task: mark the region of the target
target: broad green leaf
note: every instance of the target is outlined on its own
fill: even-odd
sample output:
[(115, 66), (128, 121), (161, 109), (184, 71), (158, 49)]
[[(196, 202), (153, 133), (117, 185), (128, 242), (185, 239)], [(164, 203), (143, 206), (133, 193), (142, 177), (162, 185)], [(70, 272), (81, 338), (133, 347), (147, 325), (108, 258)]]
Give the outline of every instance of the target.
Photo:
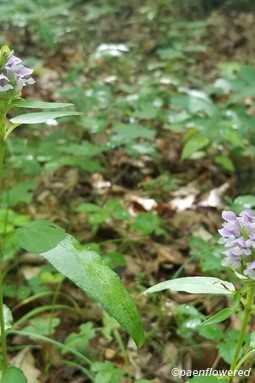
[(218, 344), (218, 349), (220, 357), (223, 358), (224, 361), (230, 364), (231, 364), (232, 361), (234, 357), (235, 350), (237, 339), (229, 339), (228, 337), (226, 338)]
[(222, 129), (221, 135), (223, 139), (224, 140), (228, 142), (234, 147), (239, 148), (244, 147), (244, 142), (242, 137), (238, 132), (231, 128), (227, 128), (223, 130)]
[(159, 235), (163, 233), (163, 231), (160, 226), (161, 222), (160, 218), (156, 215), (150, 212), (140, 212), (137, 216), (133, 223), (131, 225), (132, 228), (138, 231), (140, 231), (146, 234), (150, 234), (154, 232)]
[(199, 327), (198, 331), (199, 335), (207, 339), (214, 340), (214, 341), (217, 340), (222, 339), (224, 336), (224, 332), (218, 327), (213, 325), (203, 326), (203, 325)]
[[(86, 349), (89, 343), (89, 341), (95, 337), (95, 331), (93, 327), (93, 323), (92, 322), (88, 322), (79, 326), (80, 331), (78, 332), (73, 332), (68, 335), (64, 342), (64, 344), (68, 346), (68, 347), (76, 350), (80, 352), (84, 352)], [(63, 353), (67, 352), (64, 348)]]
[(229, 158), (226, 156), (220, 155), (215, 157), (215, 162), (223, 167), (223, 168), (231, 173), (233, 173), (235, 170), (234, 164), (233, 163), (230, 158)]
[(59, 242), (63, 240), (68, 234), (63, 229), (51, 222), (46, 220), (37, 220), (39, 221), (34, 221), (23, 227), (16, 230), (18, 241), (21, 247), (31, 252), (40, 253), (45, 252), (52, 249), (57, 246)]
[(85, 212), (86, 213), (90, 213), (101, 212), (102, 209), (103, 208), (93, 203), (82, 203), (75, 209), (76, 211), (81, 213)]
[(79, 287), (89, 295), (101, 303), (105, 310), (117, 320), (125, 329), (134, 340), (139, 348), (143, 343), (143, 328), (141, 323), (139, 314), (132, 299), (122, 283), (118, 275), (107, 266), (99, 255), (93, 251), (83, 249), (72, 236), (65, 234), (64, 230), (53, 224), (47, 221), (36, 221), (23, 228), (17, 230), (18, 241), (21, 247), (30, 252), (34, 252), (39, 253), (53, 265), (58, 271), (71, 280)]
[(208, 138), (200, 134), (195, 134), (197, 135), (193, 135), (185, 144), (183, 148), (182, 154), (181, 159), (182, 157), (182, 160), (188, 159), (195, 153), (209, 144), (209, 142), (210, 142)]
[[(233, 360), (237, 343), (239, 338), (240, 332), (240, 330), (233, 329), (226, 331), (226, 329), (225, 328), (224, 336), (222, 340), (218, 343), (217, 344), (217, 348), (219, 352), (219, 354), (226, 363), (230, 364)], [(247, 331), (244, 336), (244, 346), (241, 351), (240, 356), (241, 357), (242, 357), (244, 350), (248, 347), (250, 340), (250, 335)]]
[(15, 185), (14, 186), (3, 193), (3, 202), (4, 202), (6, 206), (14, 206), (20, 203), (30, 203), (32, 199), (32, 191), (36, 186), (36, 182), (32, 181), (23, 181), (25, 182), (20, 182)]
[(75, 111), (56, 111), (54, 112), (45, 112), (31, 113), (25, 114), (15, 117), (10, 120), (12, 123), (27, 124), (37, 124), (47, 122), (48, 120), (67, 116), (80, 115), (80, 113)]
[(139, 138), (148, 139), (152, 139), (155, 135), (155, 131), (151, 129), (135, 124), (119, 124), (121, 123), (115, 125), (113, 129), (114, 133), (110, 139), (110, 143), (113, 147), (131, 143), (132, 141), (136, 141), (137, 142)]
[(52, 318), (48, 317), (50, 318), (35, 318), (30, 320), (30, 324), (22, 329), (24, 330), (24, 331), (41, 335), (51, 335), (54, 333), (54, 329), (58, 326), (60, 322), (60, 318)]
[(14, 106), (21, 108), (28, 108), (47, 109), (55, 109), (68, 107), (74, 105), (71, 103), (62, 103), (48, 102), (32, 100), (24, 100), (19, 102)]
[(11, 366), (12, 367), (8, 367), (3, 376), (1, 380), (1, 383), (26, 383), (28, 382), (27, 379), (22, 371), (18, 368)]
[(165, 281), (155, 285), (146, 290), (144, 293), (151, 293), (161, 291), (167, 289), (174, 291), (181, 291), (189, 293), (202, 294), (218, 294), (229, 295), (235, 293), (235, 288), (232, 283), (217, 278), (211, 277), (201, 277), (187, 277), (179, 278), (172, 280)]
[(188, 102), (188, 107), (189, 111), (193, 114), (197, 114), (201, 112), (207, 114), (205, 115), (211, 116), (213, 115), (215, 111), (215, 107), (212, 101), (204, 92), (190, 89), (185, 92), (189, 95)]
[(113, 365), (110, 361), (106, 361), (104, 362), (97, 362), (93, 363), (92, 370), (94, 372), (96, 372), (96, 376), (94, 380), (94, 383), (119, 383), (124, 375), (124, 372), (118, 368)]
[(110, 267), (113, 269), (114, 269), (119, 266), (124, 266), (126, 265), (126, 261), (124, 255), (118, 252), (116, 252), (112, 251), (114, 252), (109, 252), (105, 253), (103, 258), (105, 263)]
[(250, 209), (255, 207), (255, 196), (253, 195), (241, 195), (243, 196), (238, 196), (234, 201), (234, 205), (239, 208), (240, 212), (244, 209)]
[(103, 261), (101, 257), (95, 252), (81, 249), (77, 249), (76, 242), (73, 237), (68, 236), (53, 249), (40, 254), (47, 260), (61, 273), (73, 281), (79, 287), (89, 295), (101, 303), (104, 308), (121, 324), (140, 347), (143, 343), (143, 329), (140, 321), (140, 317), (135, 305), (117, 274), (110, 269)]

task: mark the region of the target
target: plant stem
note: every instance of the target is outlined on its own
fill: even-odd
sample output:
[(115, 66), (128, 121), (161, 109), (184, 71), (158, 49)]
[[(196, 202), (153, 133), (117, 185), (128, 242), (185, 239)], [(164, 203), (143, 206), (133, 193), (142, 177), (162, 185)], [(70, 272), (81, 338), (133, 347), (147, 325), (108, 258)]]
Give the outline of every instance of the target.
[(251, 350), (244, 355), (239, 361), (236, 366), (237, 371), (250, 356), (251, 358), (251, 355), (255, 353), (255, 349), (253, 349)]
[[(7, 349), (6, 334), (5, 327), (4, 312), (3, 291), (3, 274), (2, 263), (1, 261), (0, 270), (0, 321), (1, 339), (2, 361), (2, 372), (4, 373), (7, 367)], [(0, 122), (0, 196), (1, 198), (2, 190), (3, 169), (3, 165), (5, 146), (4, 136), (5, 132), (5, 120), (3, 117)], [(2, 249), (0, 249), (1, 251), (1, 259), (3, 255), (2, 253)]]
[[(234, 357), (232, 363), (230, 367), (230, 371), (234, 372), (236, 368), (241, 350), (243, 343), (246, 330), (249, 320), (253, 302), (254, 291), (254, 287), (253, 285), (247, 293), (247, 300), (246, 302), (244, 316), (238, 340), (235, 351)], [(231, 376), (230, 381), (231, 383), (232, 378)]]

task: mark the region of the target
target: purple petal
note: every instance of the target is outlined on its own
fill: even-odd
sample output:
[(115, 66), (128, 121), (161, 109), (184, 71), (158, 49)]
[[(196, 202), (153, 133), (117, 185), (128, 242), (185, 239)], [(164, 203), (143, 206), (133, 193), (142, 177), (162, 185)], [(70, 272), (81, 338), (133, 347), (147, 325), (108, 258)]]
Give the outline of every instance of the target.
[(235, 237), (234, 232), (226, 229), (224, 228), (220, 229), (217, 231), (221, 234), (220, 235), (227, 237), (230, 237), (234, 239)]
[(247, 263), (247, 270), (251, 270), (255, 269), (255, 260), (249, 263)]
[(6, 66), (10, 67), (11, 66), (15, 64), (19, 64), (21, 63), (21, 59), (20, 59), (14, 55), (11, 55), (6, 64)]
[(253, 214), (251, 210), (247, 209), (246, 209), (240, 213), (241, 218), (243, 216), (245, 216), (251, 220), (251, 221), (255, 219)]
[(19, 75), (23, 77), (26, 76), (31, 75), (33, 72), (33, 70), (26, 67), (24, 67), (19, 70)]
[(238, 238), (233, 241), (243, 247), (246, 247), (247, 245), (245, 240), (243, 236), (242, 236)]
[(228, 211), (224, 210), (222, 213), (222, 218), (226, 221), (236, 221), (237, 217), (235, 213), (232, 211)]

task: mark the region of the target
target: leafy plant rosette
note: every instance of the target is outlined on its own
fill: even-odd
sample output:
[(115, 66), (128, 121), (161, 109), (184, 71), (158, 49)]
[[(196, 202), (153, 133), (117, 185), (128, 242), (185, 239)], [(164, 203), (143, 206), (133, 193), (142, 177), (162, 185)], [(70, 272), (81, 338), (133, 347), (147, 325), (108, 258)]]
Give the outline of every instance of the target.
[[(253, 302), (255, 290), (255, 218), (251, 210), (246, 209), (237, 216), (233, 211), (223, 211), (222, 216), (224, 220), (223, 226), (219, 231), (221, 237), (219, 241), (225, 247), (223, 254), (222, 265), (230, 268), (240, 280), (242, 286), (238, 289), (230, 282), (218, 278), (201, 276), (191, 277), (185, 277), (166, 281), (155, 285), (146, 290), (145, 293), (153, 293), (168, 289), (172, 291), (180, 291), (188, 293), (203, 294), (216, 294), (232, 296), (233, 303), (231, 308), (225, 308), (210, 318), (206, 319), (201, 326), (213, 325), (221, 322), (230, 317), (232, 313), (243, 310), (243, 316), (242, 323), (238, 339), (236, 345), (234, 356), (228, 372), (227, 376), (217, 376), (203, 377), (203, 382), (207, 381), (212, 383), (221, 382), (232, 382), (233, 378), (242, 365), (255, 353), (253, 332), (251, 335), (250, 345), (248, 350), (243, 347), (245, 335), (253, 308)], [(197, 383), (201, 381), (201, 377), (193, 377), (187, 382)]]
[[(110, 315), (114, 317), (134, 340), (138, 347), (142, 346), (144, 337), (140, 316), (133, 300), (122, 283), (118, 275), (107, 266), (99, 255), (94, 251), (85, 250), (72, 236), (66, 233), (64, 229), (49, 221), (40, 220), (31, 223), (16, 230), (19, 245), (27, 251), (40, 254), (46, 259), (63, 275), (68, 278), (89, 295), (98, 301)], [(2, 187), (2, 178), (5, 143), (11, 132), (22, 124), (34, 124), (43, 123), (50, 119), (68, 116), (78, 115), (81, 113), (68, 109), (73, 105), (66, 103), (52, 103), (32, 100), (26, 101), (21, 98), (21, 93), (24, 86), (33, 84), (35, 80), (31, 77), (33, 70), (24, 66), (21, 59), (15, 56), (6, 44), (0, 48), (0, 191)], [(27, 379), (22, 371), (8, 363), (8, 358), (6, 336), (12, 332), (12, 315), (10, 310), (3, 302), (3, 291), (5, 268), (5, 264), (1, 261), (0, 270), (0, 307), (1, 353), (1, 368), (0, 378), (2, 383), (26, 383)], [(7, 115), (12, 107), (19, 108), (43, 109), (41, 112), (23, 114), (8, 120)], [(35, 334), (23, 333), (36, 339), (41, 338)], [(47, 339), (52, 343), (57, 344), (55, 340)]]

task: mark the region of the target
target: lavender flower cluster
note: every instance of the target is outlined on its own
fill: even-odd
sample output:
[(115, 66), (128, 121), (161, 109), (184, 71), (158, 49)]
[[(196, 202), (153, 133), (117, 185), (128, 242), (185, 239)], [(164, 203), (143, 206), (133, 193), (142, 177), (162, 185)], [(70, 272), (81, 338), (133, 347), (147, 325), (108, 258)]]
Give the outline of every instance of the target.
[(35, 82), (33, 78), (29, 76), (33, 73), (33, 70), (26, 67), (22, 64), (22, 60), (15, 56), (11, 50), (7, 46), (3, 46), (0, 50), (0, 92), (6, 92), (12, 90), (15, 96), (21, 93), (23, 87), (28, 84), (32, 84)]
[(218, 231), (222, 237), (220, 238), (219, 243), (224, 244), (227, 249), (222, 253), (226, 256), (222, 261), (222, 265), (231, 267), (251, 279), (255, 280), (255, 218), (250, 210), (246, 209), (238, 216), (232, 211), (223, 211), (222, 216), (225, 221), (223, 224), (223, 228)]

